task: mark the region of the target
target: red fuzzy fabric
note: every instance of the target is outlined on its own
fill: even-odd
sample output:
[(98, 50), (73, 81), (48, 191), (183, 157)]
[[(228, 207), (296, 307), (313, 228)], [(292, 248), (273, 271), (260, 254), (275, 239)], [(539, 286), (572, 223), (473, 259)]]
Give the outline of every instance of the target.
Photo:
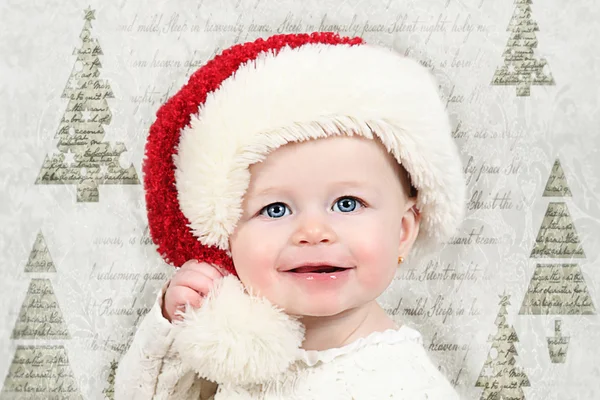
[(191, 259), (217, 264), (237, 275), (231, 259), (224, 251), (212, 246), (205, 246), (194, 236), (188, 226), (189, 222), (179, 208), (175, 180), (175, 168), (172, 156), (177, 153), (181, 130), (189, 124), (191, 115), (198, 112), (199, 105), (205, 101), (207, 94), (218, 89), (223, 81), (232, 75), (245, 62), (256, 59), (260, 53), (270, 50), (276, 53), (285, 46), (294, 48), (311, 43), (358, 45), (364, 43), (361, 38), (341, 37), (337, 34), (316, 32), (309, 34), (289, 34), (277, 35), (247, 43), (235, 45), (225, 50), (197, 70), (182, 89), (161, 106), (157, 113), (157, 118), (150, 129), (145, 148), (145, 158), (143, 163), (144, 185), (150, 234), (154, 243), (158, 246), (157, 250), (167, 263), (177, 267)]

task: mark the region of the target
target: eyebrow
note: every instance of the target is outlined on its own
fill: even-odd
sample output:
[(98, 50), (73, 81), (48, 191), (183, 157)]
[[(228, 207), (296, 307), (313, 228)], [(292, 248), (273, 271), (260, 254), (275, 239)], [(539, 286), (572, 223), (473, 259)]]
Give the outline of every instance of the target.
[[(380, 191), (368, 181), (352, 181), (342, 181), (336, 182), (331, 186), (342, 188), (356, 188), (358, 187), (371, 189), (377, 193)], [(253, 198), (254, 197), (266, 196), (272, 193), (276, 193), (287, 192), (287, 188), (277, 187), (268, 187), (251, 194)]]

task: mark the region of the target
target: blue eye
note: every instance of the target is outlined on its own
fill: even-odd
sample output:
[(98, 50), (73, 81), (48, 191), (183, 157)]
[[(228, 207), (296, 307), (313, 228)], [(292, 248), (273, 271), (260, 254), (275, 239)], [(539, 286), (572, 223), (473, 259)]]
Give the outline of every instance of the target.
[[(343, 213), (347, 213), (355, 211), (359, 207), (365, 207), (365, 204), (360, 200), (354, 197), (350, 196), (347, 196), (339, 198), (332, 207), (333, 211), (339, 211)], [(290, 214), (290, 209), (284, 203), (281, 202), (271, 203), (260, 210), (259, 215), (263, 215), (273, 219), (280, 218)], [(335, 209), (337, 205), (338, 210)]]
[(273, 203), (266, 206), (260, 211), (260, 215), (265, 215), (265, 211), (267, 216), (271, 218), (280, 218), (286, 215), (285, 212), (287, 208), (287, 206), (283, 203), (279, 202), (277, 203)]
[(338, 207), (340, 211), (345, 213), (354, 211), (357, 207), (357, 205), (364, 206), (364, 205), (361, 201), (356, 198), (350, 196), (346, 196), (339, 199), (338, 199), (334, 205), (334, 212), (335, 210), (335, 205), (336, 205), (340, 206)]

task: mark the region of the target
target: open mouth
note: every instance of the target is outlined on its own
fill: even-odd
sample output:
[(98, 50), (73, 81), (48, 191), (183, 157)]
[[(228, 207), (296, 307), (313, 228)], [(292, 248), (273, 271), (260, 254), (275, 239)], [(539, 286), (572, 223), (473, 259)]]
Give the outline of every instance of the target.
[(287, 272), (300, 273), (333, 273), (346, 270), (346, 268), (331, 266), (325, 265), (320, 266), (305, 266), (296, 268)]

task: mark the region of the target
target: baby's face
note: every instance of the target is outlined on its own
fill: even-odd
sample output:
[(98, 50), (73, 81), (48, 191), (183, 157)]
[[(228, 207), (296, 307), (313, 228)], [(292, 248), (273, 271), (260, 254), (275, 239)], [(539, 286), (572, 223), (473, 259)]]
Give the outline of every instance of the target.
[[(418, 221), (410, 210), (415, 201), (408, 198), (395, 171), (395, 162), (378, 142), (360, 137), (337, 136), (282, 146), (273, 152), (263, 162), (250, 166), (251, 180), (242, 205), (243, 214), (230, 238), (230, 247), (235, 267), (242, 282), (255, 293), (263, 296), (292, 315), (329, 316), (362, 305), (378, 297), (390, 283), (394, 276), (399, 255), (406, 255), (418, 232)], [(289, 270), (304, 263), (320, 263), (347, 268), (340, 272), (313, 273)]]

